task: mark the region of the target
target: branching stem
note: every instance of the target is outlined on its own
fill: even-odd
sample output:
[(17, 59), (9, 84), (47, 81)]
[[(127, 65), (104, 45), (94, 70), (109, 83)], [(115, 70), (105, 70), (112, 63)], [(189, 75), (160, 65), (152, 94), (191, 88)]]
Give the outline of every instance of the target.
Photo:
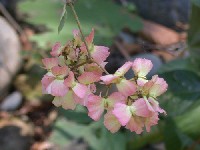
[(107, 97), (109, 93), (109, 91), (112, 85), (108, 85), (110, 86), (107, 86), (106, 95), (105, 93), (106, 97)]
[[(81, 36), (86, 47), (87, 52), (89, 59), (92, 59), (89, 49), (88, 45), (86, 41), (81, 27), (81, 23), (80, 22), (77, 14), (74, 8), (73, 3), (69, 1), (68, 4), (71, 8), (75, 19), (76, 21), (81, 34)], [(108, 75), (109, 74), (107, 70), (105, 69), (99, 64), (93, 60), (93, 62), (97, 64), (102, 70), (103, 71)]]
[(91, 58), (91, 54), (90, 54), (88, 45), (87, 44), (82, 30), (80, 21), (79, 20), (78, 16), (75, 10), (72, 2), (70, 3), (69, 4), (69, 5), (71, 8), (74, 15), (76, 21), (81, 34), (81, 36), (86, 47), (87, 53), (88, 53), (88, 57)]
[(92, 62), (91, 60), (87, 60), (87, 61), (81, 63), (76, 65), (76, 66), (73, 67), (73, 69), (80, 67), (84, 65)]

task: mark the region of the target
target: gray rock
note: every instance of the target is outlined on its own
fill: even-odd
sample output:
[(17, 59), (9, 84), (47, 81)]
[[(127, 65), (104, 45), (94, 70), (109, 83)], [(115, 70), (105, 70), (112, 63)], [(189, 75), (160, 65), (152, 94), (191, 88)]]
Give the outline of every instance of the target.
[(155, 148), (155, 150), (166, 150), (165, 145), (164, 143), (160, 143), (152, 145), (153, 148)]
[(0, 80), (0, 96), (3, 92), (1, 91), (4, 91), (8, 86), (11, 82), (11, 80), (18, 70), (19, 70), (21, 62), (20, 54), (20, 50), (21, 48), (19, 39), (17, 34), (10, 24), (2, 17), (0, 17), (0, 58), (0, 73), (1, 77)]
[(165, 25), (169, 27), (175, 27), (177, 22), (188, 23), (189, 19), (190, 9), (190, 0), (126, 0), (135, 4), (138, 11), (140, 15), (146, 19), (154, 21), (161, 24)]
[(119, 33), (119, 37), (126, 43), (135, 43), (135, 39), (134, 36), (131, 35), (127, 33), (122, 31), (122, 32)]
[[(133, 61), (137, 58), (145, 58), (151, 60), (153, 64), (153, 68), (152, 69), (148, 75), (147, 77), (149, 78), (157, 73), (157, 72), (162, 65), (163, 63), (161, 59), (157, 56), (149, 53), (150, 54), (146, 53), (143, 53), (145, 54), (139, 54), (132, 57), (131, 61)], [(133, 77), (134, 75), (133, 71), (131, 70), (124, 76), (127, 77), (129, 79)]]
[(12, 111), (15, 110), (21, 105), (22, 101), (22, 94), (19, 92), (13, 92), (13, 93), (9, 95), (9, 96), (4, 99), (0, 106), (0, 110), (8, 111)]
[(2, 128), (0, 128), (0, 149), (3, 150), (28, 150), (30, 149), (31, 141), (31, 137), (29, 136), (25, 136), (21, 135), (21, 129), (19, 127), (15, 126), (6, 126)]
[(10, 13), (12, 13), (10, 14), (16, 18), (17, 16), (17, 10), (16, 12), (17, 8), (17, 2), (20, 0), (0, 0), (0, 4), (1, 2), (2, 4), (9, 12)]
[(70, 150), (88, 150), (88, 144), (82, 139), (77, 139), (73, 140), (69, 146), (66, 148), (62, 150), (67, 150), (65, 149)]

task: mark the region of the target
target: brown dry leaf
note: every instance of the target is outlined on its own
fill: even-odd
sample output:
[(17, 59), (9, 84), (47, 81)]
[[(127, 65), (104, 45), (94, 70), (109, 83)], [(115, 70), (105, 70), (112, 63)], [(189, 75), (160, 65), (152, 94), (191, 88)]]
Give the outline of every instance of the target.
[(31, 50), (32, 48), (32, 44), (29, 39), (30, 37), (34, 35), (34, 31), (29, 28), (25, 28), (24, 31), (20, 36), (20, 40), (22, 44), (24, 50)]
[(179, 20), (177, 23), (176, 21), (176, 27), (180, 29), (185, 31), (189, 29), (189, 24), (180, 22)]
[(28, 123), (16, 118), (7, 118), (0, 121), (0, 128), (2, 128), (6, 126), (16, 126), (20, 128), (21, 130), (21, 135), (26, 136), (28, 135), (31, 136), (33, 135), (33, 126), (29, 123)]
[(51, 125), (56, 119), (58, 115), (58, 112), (54, 110), (52, 110), (48, 115), (47, 119), (44, 120), (44, 125), (47, 126)]
[(25, 74), (21, 74), (17, 76), (15, 81), (14, 84), (18, 91), (19, 90), (27, 100), (37, 100), (37, 99), (42, 97), (43, 96), (42, 93), (42, 88), (41, 84), (36, 78), (32, 78), (28, 76)]
[(45, 142), (47, 141), (43, 142), (37, 142), (32, 145), (31, 150), (45, 150), (52, 149), (53, 148), (53, 144), (52, 144), (49, 142)]
[(187, 41), (188, 36), (187, 32), (183, 32), (181, 33), (180, 34), (180, 41), (185, 42)]
[(0, 119), (4, 119), (12, 117), (11, 116), (11, 114), (5, 111), (0, 111)]
[(130, 54), (135, 54), (141, 51), (142, 47), (141, 45), (133, 43), (134, 44), (124, 44), (122, 45), (126, 51)]
[(180, 41), (180, 37), (178, 33), (175, 31), (171, 29), (156, 23), (149, 21), (143, 20), (143, 24), (144, 26), (140, 34), (141, 34), (142, 37), (146, 39), (155, 44), (164, 45), (168, 45), (176, 43)]
[(152, 52), (152, 53), (159, 56), (159, 57), (163, 58), (165, 62), (168, 62), (177, 58), (176, 56), (168, 52), (164, 51), (156, 51), (158, 50)]

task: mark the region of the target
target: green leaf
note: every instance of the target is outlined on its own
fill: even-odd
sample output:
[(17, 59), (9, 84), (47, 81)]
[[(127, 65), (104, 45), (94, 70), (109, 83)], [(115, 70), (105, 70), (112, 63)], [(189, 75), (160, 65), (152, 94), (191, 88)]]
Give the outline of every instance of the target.
[(126, 144), (126, 140), (125, 135), (119, 132), (115, 134), (110, 133), (103, 125), (103, 124), (102, 120), (98, 122), (94, 122), (86, 125), (80, 124), (78, 124), (72, 121), (67, 120), (66, 118), (60, 117), (56, 122), (53, 128), (53, 130), (52, 134), (50, 138), (50, 141), (59, 146), (60, 149), (69, 146), (69, 145), (73, 140), (78, 139), (82, 139), (86, 142), (87, 142), (90, 148), (94, 150), (104, 150), (102, 149), (109, 150), (114, 150), (112, 149), (119, 150), (125, 150)]
[(63, 29), (65, 22), (65, 21), (67, 17), (67, 4), (65, 4), (63, 8), (63, 10), (59, 24), (58, 29), (58, 33), (61, 33), (59, 32)]
[(200, 7), (200, 0), (192, 0), (192, 3), (195, 5)]
[(129, 2), (126, 2), (122, 5), (126, 8), (128, 8), (126, 9), (130, 12), (136, 12), (137, 8), (136, 7), (133, 3)]
[(172, 118), (166, 118), (165, 121), (165, 126), (163, 132), (164, 130), (164, 136), (165, 146), (167, 150), (182, 150), (182, 144), (180, 139), (179, 138), (175, 122), (174, 121)]
[(143, 146), (144, 147), (146, 145), (152, 144), (153, 143), (157, 143), (163, 140), (163, 136), (160, 131), (158, 127), (159, 126), (154, 126), (153, 128), (152, 126), (151, 132), (147, 133), (148, 132), (144, 132), (144, 133), (140, 135), (136, 135), (132, 133), (131, 132), (132, 136), (131, 140), (128, 141), (128, 148), (126, 149), (131, 150), (141, 150)]
[(100, 145), (101, 143), (100, 147), (102, 147), (98, 150), (126, 150), (126, 136), (120, 132), (118, 132), (113, 134), (108, 131), (108, 130), (103, 127), (102, 128), (102, 135), (100, 139)]
[[(177, 128), (176, 131), (178, 130), (185, 135), (186, 135), (192, 139), (193, 140), (198, 140), (200, 135), (200, 129), (199, 131), (200, 123), (199, 115), (200, 113), (200, 104), (197, 104), (193, 109), (186, 111), (179, 116), (176, 116), (173, 121), (175, 121), (174, 125), (175, 124)], [(166, 122), (160, 121), (159, 124), (160, 127), (156, 126), (152, 129), (157, 129), (155, 130), (151, 130), (151, 132), (146, 134), (146, 133), (139, 136), (133, 137), (133, 138), (128, 144), (129, 150), (138, 150), (145, 146), (145, 145), (154, 143), (163, 142), (164, 138), (164, 133), (163, 135), (164, 129), (166, 133), (169, 130), (166, 130), (166, 125), (170, 126), (170, 124), (162, 124)], [(177, 138), (177, 135), (174, 136)], [(178, 109), (179, 109), (178, 105), (177, 108)], [(182, 141), (181, 137), (180, 140), (181, 141)], [(179, 134), (178, 137), (180, 136)], [(161, 132), (162, 130), (163, 132)]]
[(176, 123), (172, 118), (168, 117), (165, 120), (165, 126), (163, 132), (164, 130), (164, 137), (165, 145), (167, 150), (183, 150), (187, 148), (194, 147), (191, 149), (198, 149), (200, 148), (198, 144), (194, 145), (195, 143), (195, 141), (190, 137), (184, 133), (177, 127)]
[(177, 128), (178, 128), (185, 134), (186, 134), (191, 137), (195, 139), (199, 139), (200, 133), (199, 126), (200, 128), (200, 121), (199, 117), (200, 111), (200, 103), (198, 104), (197, 104), (191, 109), (187, 111), (181, 115), (176, 117), (175, 122), (176, 120)]
[(179, 138), (182, 143), (182, 149), (185, 147), (192, 147), (193, 150), (200, 150), (200, 145), (196, 143), (195, 142), (192, 138), (185, 134), (181, 132), (180, 131), (178, 135), (179, 137)]
[[(185, 112), (192, 108), (194, 104), (194, 101), (186, 100), (182, 99), (181, 97), (175, 96), (174, 95), (172, 92), (169, 91), (166, 93), (161, 97), (159, 99), (160, 104), (163, 109), (167, 112), (167, 116), (175, 117), (181, 115)], [(177, 109), (178, 108), (180, 109)]]
[(95, 131), (96, 127), (93, 128), (94, 125), (97, 125), (94, 123), (90, 125), (86, 125), (76, 124), (75, 122), (69, 121), (63, 118), (59, 118), (56, 122), (53, 129), (54, 129), (52, 134), (50, 138), (50, 142), (51, 140), (54, 144), (59, 145), (60, 149), (65, 147), (69, 146), (69, 145), (72, 141), (73, 140), (77, 139), (82, 138), (87, 142), (89, 143), (90, 147), (94, 148), (97, 144), (98, 146), (98, 140), (95, 134), (94, 133), (94, 129)]
[(76, 109), (77, 110), (65, 110), (62, 108), (59, 109), (59, 115), (60, 115), (68, 119), (69, 120), (76, 122), (76, 123), (87, 124), (92, 122), (92, 119), (88, 116), (86, 108), (82, 106), (78, 105)]
[(199, 54), (200, 56), (200, 27), (199, 29), (200, 25), (199, 17), (200, 11), (200, 0), (192, 0), (192, 7), (191, 7), (192, 9), (190, 19), (190, 27), (188, 37), (188, 41), (190, 53), (192, 54), (192, 58), (196, 60), (196, 62), (200, 61)]
[(174, 70), (176, 71), (172, 71), (164, 73), (159, 76), (163, 77), (166, 80), (169, 85), (169, 91), (171, 91), (174, 95), (179, 97), (180, 99), (185, 100), (198, 100), (200, 97), (200, 76), (199, 76), (195, 73), (190, 71), (182, 70)]
[(200, 70), (197, 65), (196, 66), (197, 62), (192, 62), (191, 59), (187, 58), (183, 58), (185, 59), (177, 59), (172, 61), (165, 64), (159, 69), (158, 73), (160, 74), (171, 71), (178, 70), (185, 70), (197, 72), (198, 70), (198, 68), (200, 73)]
[[(117, 4), (110, 0), (80, 0), (75, 3), (75, 8), (79, 17), (85, 35), (90, 33), (92, 28), (95, 28), (95, 44), (100, 45), (106, 45), (108, 46), (112, 44), (112, 38), (121, 31), (120, 30), (126, 27), (130, 28), (133, 32), (137, 32), (143, 27), (141, 19), (139, 17), (129, 13), (125, 8)], [(73, 37), (72, 33), (73, 29), (78, 28), (70, 8), (68, 8), (67, 21), (67, 25), (66, 29), (62, 30), (59, 35), (57, 34), (58, 28), (59, 17), (62, 11), (62, 4), (60, 0), (27, 0), (25, 1), (20, 1), (19, 6), (18, 6), (21, 13), (26, 13), (29, 17), (24, 19), (29, 23), (37, 26), (40, 25), (44, 25), (48, 30), (45, 32), (37, 34), (32, 37), (32, 41), (36, 42), (39, 48), (46, 49), (50, 48), (51, 45), (57, 41), (59, 41), (64, 44), (65, 42)]]

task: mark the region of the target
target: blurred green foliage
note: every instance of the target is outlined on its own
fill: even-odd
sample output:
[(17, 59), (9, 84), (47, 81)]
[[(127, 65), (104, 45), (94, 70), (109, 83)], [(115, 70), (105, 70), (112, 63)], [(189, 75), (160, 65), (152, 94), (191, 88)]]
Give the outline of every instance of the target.
[(51, 140), (58, 145), (60, 149), (66, 147), (70, 144), (71, 140), (75, 139), (77, 140), (82, 138), (89, 145), (91, 149), (100, 150), (122, 150), (126, 148), (126, 139), (124, 134), (120, 133), (113, 134), (109, 132), (102, 126), (101, 122), (93, 122), (89, 125), (79, 124), (70, 121), (63, 118), (60, 118), (56, 123), (54, 127), (54, 130), (51, 137)]
[(167, 72), (162, 74), (161, 76), (166, 80), (169, 86), (169, 91), (173, 93), (174, 96), (177, 96), (183, 100), (196, 100), (200, 99), (200, 76), (195, 73), (195, 72), (183, 70), (175, 70), (173, 71)]
[[(80, 0), (75, 3), (75, 8), (80, 19), (83, 29), (86, 34), (90, 33), (92, 28), (95, 28), (96, 33), (95, 36), (95, 40), (96, 44), (111, 45), (112, 39), (122, 28), (127, 27), (136, 32), (142, 28), (142, 24), (141, 19), (137, 16), (130, 14), (122, 7), (118, 5), (110, 0)], [(72, 31), (77, 28), (77, 26), (71, 11), (69, 7), (67, 9), (68, 14), (67, 15), (66, 25), (63, 29), (59, 36), (57, 30), (59, 24), (59, 20), (62, 12), (63, 4), (60, 0), (24, 0), (19, 5), (20, 12), (28, 15), (26, 21), (32, 24), (37, 25), (43, 25), (49, 30), (41, 34), (37, 34), (31, 39), (36, 42), (40, 48), (45, 49), (49, 48), (51, 45), (57, 41), (64, 43), (68, 40), (72, 38)], [(61, 26), (64, 24), (62, 22)]]
[(161, 120), (158, 126), (153, 130), (149, 133), (146, 133), (141, 136), (137, 136), (129, 141), (129, 150), (139, 149), (145, 145), (163, 141), (167, 150), (199, 150), (200, 146), (198, 140), (200, 137), (200, 129), (199, 131), (200, 123), (199, 117), (200, 111), (200, 48), (200, 23), (199, 19), (200, 9), (200, 0), (191, 0), (192, 10), (190, 20), (190, 27), (188, 41), (189, 50), (190, 56), (186, 58), (175, 60), (166, 64), (160, 69), (159, 73), (161, 77), (165, 78), (169, 86), (168, 92), (160, 98), (161, 106), (167, 111), (168, 115), (166, 116), (162, 116)]
[(155, 136), (153, 140), (146, 141), (145, 145), (151, 141), (164, 141), (167, 150), (184, 150), (186, 149), (199, 150), (200, 146), (196, 140), (198, 140), (200, 136), (200, 129), (199, 131), (200, 123), (199, 117), (200, 109), (200, 57), (200, 24), (199, 20), (200, 8), (200, 0), (191, 0), (192, 10), (190, 20), (190, 26), (188, 42), (190, 57), (173, 61), (163, 66), (160, 71), (160, 75), (166, 80), (169, 85), (168, 92), (161, 99), (163, 107), (168, 111), (168, 117), (164, 117), (159, 125), (159, 132), (151, 133)]

